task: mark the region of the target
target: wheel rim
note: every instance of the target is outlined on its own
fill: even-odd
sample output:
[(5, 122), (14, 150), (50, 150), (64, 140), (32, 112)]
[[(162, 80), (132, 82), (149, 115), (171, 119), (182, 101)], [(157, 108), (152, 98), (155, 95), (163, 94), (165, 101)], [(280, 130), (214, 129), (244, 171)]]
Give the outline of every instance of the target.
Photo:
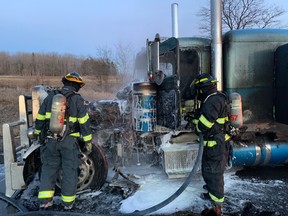
[(79, 191), (88, 188), (91, 183), (95, 174), (95, 167), (92, 159), (91, 159), (87, 156), (85, 154), (81, 153), (81, 163), (79, 167), (80, 169), (80, 173), (78, 177), (77, 191)]
[[(77, 189), (77, 191), (81, 191), (88, 188), (91, 183), (93, 180), (95, 173), (95, 167), (92, 159), (91, 159), (86, 155), (83, 153), (81, 153), (81, 163), (79, 167), (80, 171), (78, 178)], [(59, 174), (59, 176), (56, 183), (57, 187), (61, 188), (62, 173), (62, 169)]]

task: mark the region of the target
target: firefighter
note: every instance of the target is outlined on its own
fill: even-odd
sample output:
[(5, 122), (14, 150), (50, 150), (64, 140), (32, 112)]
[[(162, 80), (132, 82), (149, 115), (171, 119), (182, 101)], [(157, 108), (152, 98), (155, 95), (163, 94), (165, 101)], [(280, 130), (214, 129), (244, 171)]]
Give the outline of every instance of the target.
[[(84, 99), (76, 92), (85, 85), (81, 76), (75, 72), (70, 72), (62, 78), (63, 87), (59, 90), (51, 91), (41, 105), (35, 122), (35, 132), (41, 144), (40, 151), (40, 155), (42, 164), (40, 182), (40, 186), (38, 196), (41, 209), (49, 209), (53, 204), (53, 198), (55, 190), (55, 184), (61, 170), (62, 174), (61, 187), (61, 196), (64, 209), (72, 209), (76, 197), (80, 160), (81, 162), (80, 155), (81, 152), (78, 143), (81, 139), (85, 144), (82, 151), (87, 155), (91, 153), (92, 149), (92, 136), (90, 126), (90, 122)], [(52, 134), (49, 128), (51, 117), (51, 108), (54, 95), (59, 94), (60, 93), (66, 97), (65, 128), (63, 135), (58, 135)]]
[(197, 76), (192, 83), (191, 86), (193, 94), (201, 103), (200, 108), (195, 113), (193, 121), (195, 125), (195, 130), (197, 134), (203, 133), (204, 143), (204, 147), (202, 159), (202, 174), (205, 184), (203, 188), (209, 192), (201, 194), (201, 198), (212, 201), (213, 205), (213, 210), (218, 215), (222, 215), (222, 204), (224, 201), (224, 173), (229, 151), (230, 144), (229, 143), (230, 136), (225, 132), (225, 126), (228, 121), (228, 113), (227, 98), (225, 94), (217, 91), (217, 82), (210, 74), (204, 73)]

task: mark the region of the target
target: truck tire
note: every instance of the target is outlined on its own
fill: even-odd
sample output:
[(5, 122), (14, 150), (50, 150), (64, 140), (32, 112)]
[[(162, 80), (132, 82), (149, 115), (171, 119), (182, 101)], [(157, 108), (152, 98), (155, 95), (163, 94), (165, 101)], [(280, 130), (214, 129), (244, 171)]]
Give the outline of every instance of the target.
[[(100, 189), (105, 182), (107, 178), (108, 170), (108, 161), (102, 148), (98, 144), (93, 144), (92, 151), (88, 157), (83, 153), (81, 153), (81, 163), (79, 167), (79, 174), (77, 187), (77, 191), (81, 191), (87, 189), (96, 190)], [(25, 162), (23, 173), (24, 182), (27, 185), (32, 181), (38, 171), (39, 173), (39, 178), (41, 175), (41, 167), (40, 152), (38, 148), (28, 156)], [(60, 172), (57, 180), (56, 185), (61, 190), (61, 183), (62, 173)]]

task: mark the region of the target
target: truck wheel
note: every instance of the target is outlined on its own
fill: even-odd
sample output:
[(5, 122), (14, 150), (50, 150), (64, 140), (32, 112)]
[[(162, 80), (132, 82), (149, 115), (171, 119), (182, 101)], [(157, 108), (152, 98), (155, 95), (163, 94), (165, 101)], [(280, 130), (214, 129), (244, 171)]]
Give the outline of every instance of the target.
[[(87, 189), (97, 190), (101, 188), (101, 187), (105, 182), (107, 177), (108, 169), (108, 162), (106, 157), (102, 149), (99, 145), (95, 144), (94, 143), (92, 147), (92, 151), (88, 156), (83, 153), (81, 153), (81, 163), (79, 167), (79, 174), (78, 178), (77, 191), (81, 191)], [(60, 173), (59, 177), (55, 185), (59, 188), (61, 188), (61, 185), (62, 173)]]

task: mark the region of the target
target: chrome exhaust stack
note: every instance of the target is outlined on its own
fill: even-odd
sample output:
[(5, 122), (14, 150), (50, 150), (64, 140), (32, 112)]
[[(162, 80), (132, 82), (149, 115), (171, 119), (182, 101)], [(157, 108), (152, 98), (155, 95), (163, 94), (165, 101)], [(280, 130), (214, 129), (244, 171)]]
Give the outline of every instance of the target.
[(179, 34), (178, 33), (178, 5), (177, 3), (173, 3), (171, 6), (172, 16), (172, 37), (178, 38)]
[(213, 76), (218, 80), (218, 84), (217, 87), (219, 91), (223, 91), (223, 79), (222, 52), (222, 1), (220, 0), (210, 0), (211, 16), (211, 34), (212, 38), (211, 51), (211, 71)]

